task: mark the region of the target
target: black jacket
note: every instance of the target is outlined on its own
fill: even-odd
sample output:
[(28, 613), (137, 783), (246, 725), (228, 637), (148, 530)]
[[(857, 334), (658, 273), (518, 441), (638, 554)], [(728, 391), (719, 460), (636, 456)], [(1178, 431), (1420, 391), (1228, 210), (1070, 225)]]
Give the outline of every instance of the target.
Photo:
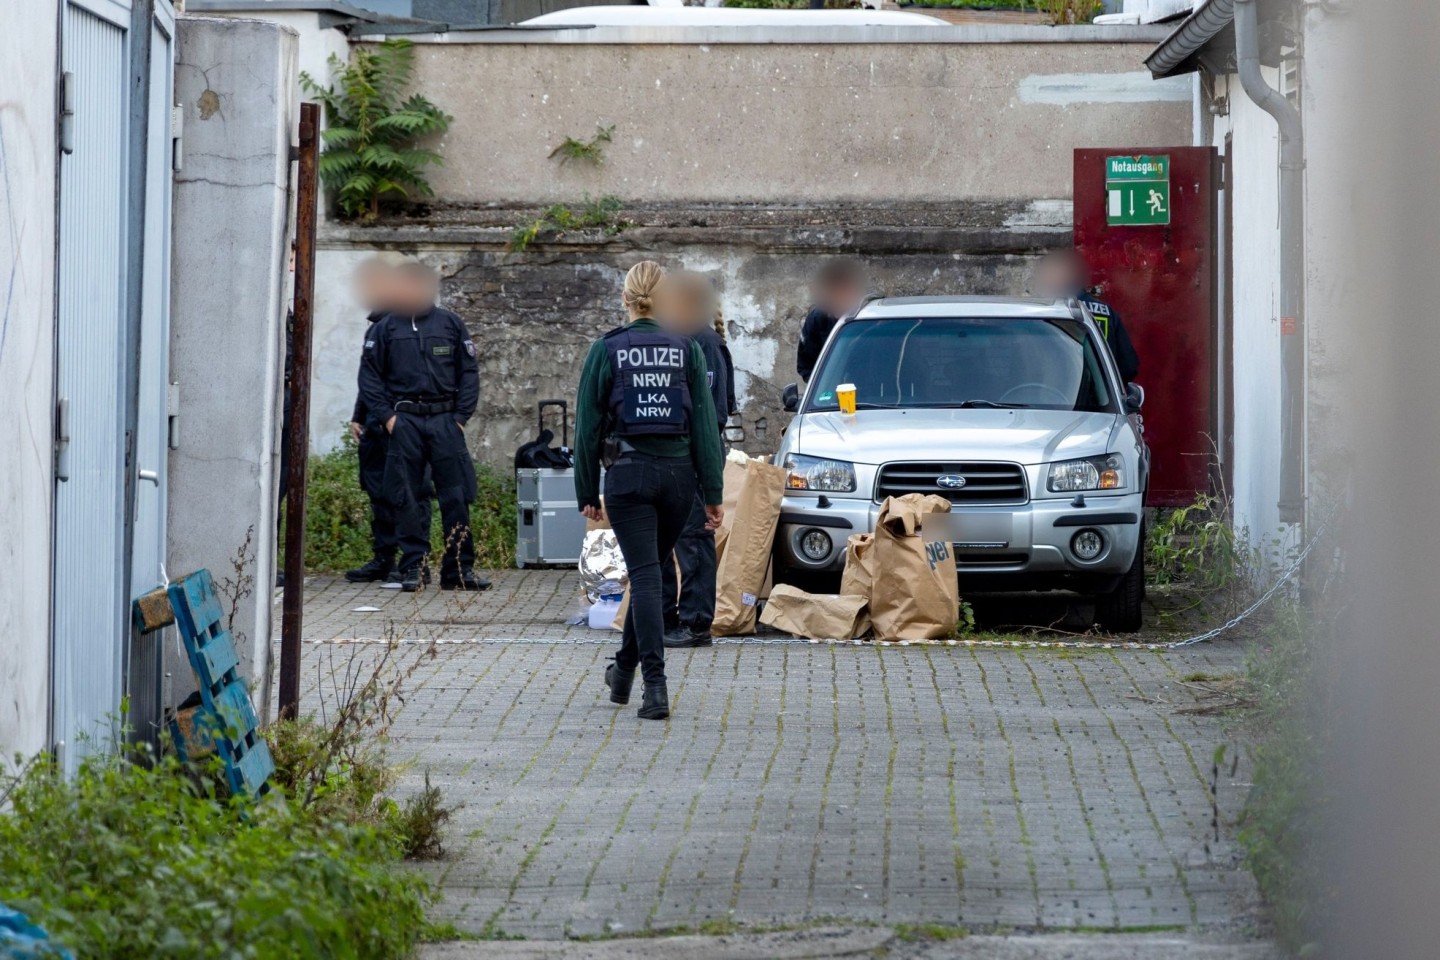
[(704, 329), (691, 337), (700, 347), (706, 361), (709, 385), (720, 428), (722, 432), (730, 416), (736, 412), (735, 381), (732, 358), (727, 345), (718, 332), (712, 329)]
[(383, 425), (395, 413), (394, 404), (401, 399), (450, 400), (454, 403), (454, 418), (463, 425), (474, 413), (479, 399), (479, 377), (475, 346), (462, 320), (455, 314), (436, 306), (426, 313), (412, 317), (389, 313), (368, 330), (358, 380), (360, 395), (370, 416)]
[(797, 352), (797, 373), (803, 380), (808, 381), (813, 373), (821, 352), (827, 339), (838, 322), (838, 318), (831, 315), (816, 305), (811, 308), (803, 320)]
[[(361, 424), (364, 429), (368, 431), (374, 428), (383, 428), (384, 421), (376, 421), (368, 416), (369, 409), (365, 402), (363, 395), (357, 392), (357, 396), (352, 413), (351, 422)], [(374, 324), (384, 317), (384, 312), (371, 312), (367, 318), (367, 331), (364, 339), (369, 342)]]
[(1090, 311), (1106, 338), (1107, 343), (1116, 362), (1123, 383), (1132, 382), (1138, 374), (1140, 367), (1140, 360), (1126, 329), (1123, 324), (1118, 313), (1106, 303), (1083, 290), (1077, 297)]

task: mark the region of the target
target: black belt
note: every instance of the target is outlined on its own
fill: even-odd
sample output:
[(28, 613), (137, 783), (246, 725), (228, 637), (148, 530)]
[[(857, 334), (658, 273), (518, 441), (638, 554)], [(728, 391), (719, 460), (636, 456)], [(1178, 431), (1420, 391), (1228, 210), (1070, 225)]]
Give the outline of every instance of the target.
[(431, 415), (452, 412), (455, 408), (455, 402), (450, 400), (432, 401), (408, 400), (399, 400), (394, 405), (395, 411), (421, 415)]

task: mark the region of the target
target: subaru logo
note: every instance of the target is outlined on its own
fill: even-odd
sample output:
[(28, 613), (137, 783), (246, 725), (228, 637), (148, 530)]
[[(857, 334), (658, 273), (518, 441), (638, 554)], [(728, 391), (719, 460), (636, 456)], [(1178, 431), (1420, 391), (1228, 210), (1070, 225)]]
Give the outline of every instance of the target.
[(945, 489), (956, 490), (960, 489), (966, 486), (967, 482), (966, 477), (959, 475), (947, 475), (939, 477), (936, 481), (937, 486)]

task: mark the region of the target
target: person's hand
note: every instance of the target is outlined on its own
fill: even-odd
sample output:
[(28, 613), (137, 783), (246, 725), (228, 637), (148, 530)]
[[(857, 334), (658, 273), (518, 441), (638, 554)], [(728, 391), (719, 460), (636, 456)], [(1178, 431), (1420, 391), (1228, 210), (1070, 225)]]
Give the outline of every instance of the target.
[(599, 522), (604, 520), (604, 513), (602, 507), (591, 505), (587, 505), (582, 508), (581, 512), (588, 520), (592, 521)]
[(353, 439), (358, 442), (361, 438), (364, 432), (362, 425), (360, 423), (351, 421), (349, 425)]
[(706, 505), (704, 509), (707, 521), (705, 527), (708, 530), (713, 531), (718, 529), (722, 524), (724, 517), (724, 508), (720, 505)]
[(392, 434), (396, 423), (397, 417), (396, 415), (392, 415), (386, 422), (385, 424), (387, 432)]

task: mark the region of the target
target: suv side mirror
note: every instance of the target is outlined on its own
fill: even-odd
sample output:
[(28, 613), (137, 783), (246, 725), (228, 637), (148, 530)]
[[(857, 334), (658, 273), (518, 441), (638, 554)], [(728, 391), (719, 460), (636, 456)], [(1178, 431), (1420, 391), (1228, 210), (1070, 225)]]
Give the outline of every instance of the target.
[(783, 388), (782, 399), (783, 408), (786, 412), (793, 413), (797, 411), (800, 404), (800, 397), (798, 384), (794, 383), (790, 383)]
[(1145, 398), (1144, 388), (1135, 383), (1127, 383), (1124, 401), (1125, 408), (1127, 413), (1139, 413), (1144, 404)]

